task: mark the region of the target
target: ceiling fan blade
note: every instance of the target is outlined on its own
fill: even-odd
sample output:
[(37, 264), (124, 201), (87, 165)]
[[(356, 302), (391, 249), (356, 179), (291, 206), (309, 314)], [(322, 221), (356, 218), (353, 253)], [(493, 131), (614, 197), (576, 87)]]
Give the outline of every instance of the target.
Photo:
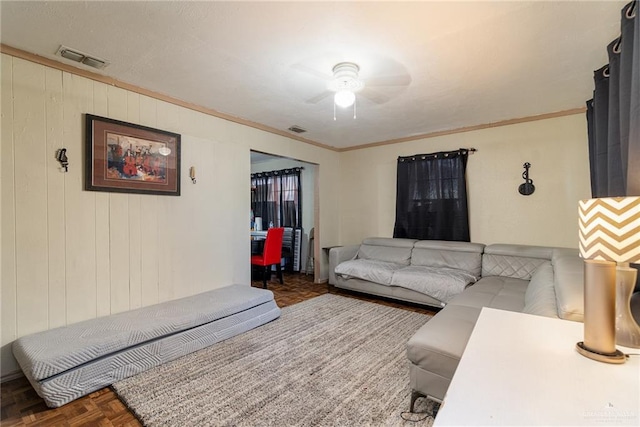
[(333, 94), (333, 92), (327, 91), (324, 92), (311, 98), (306, 100), (305, 103), (311, 104), (315, 104), (321, 101), (329, 96)]
[(385, 76), (373, 77), (366, 79), (365, 84), (368, 86), (408, 86), (412, 82), (412, 78), (407, 74), (402, 75), (390, 76)]
[(331, 74), (327, 74), (300, 63), (291, 65), (291, 68), (324, 80), (329, 81), (333, 79), (333, 77)]
[(391, 98), (377, 91), (371, 89), (365, 86), (365, 89), (357, 94), (357, 96), (360, 95), (365, 98), (376, 104), (383, 104), (389, 101)]

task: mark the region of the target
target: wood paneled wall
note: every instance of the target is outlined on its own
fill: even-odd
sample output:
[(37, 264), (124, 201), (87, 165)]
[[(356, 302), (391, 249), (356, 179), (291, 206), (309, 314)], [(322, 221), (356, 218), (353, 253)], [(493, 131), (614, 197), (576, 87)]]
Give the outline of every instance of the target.
[[(1, 375), (5, 376), (19, 369), (9, 350), (11, 342), (20, 336), (77, 322), (181, 297), (234, 283), (249, 284), (249, 216), (250, 148), (303, 159), (314, 159), (315, 163), (337, 164), (337, 153), (250, 128), (72, 74), (3, 54), (1, 62), (2, 89), (1, 204)], [(93, 192), (83, 190), (85, 133), (84, 116), (86, 112), (179, 133), (182, 137), (181, 197)], [(336, 217), (338, 197), (326, 189), (326, 218)], [(55, 158), (56, 149), (67, 147), (69, 171), (64, 174)], [(326, 225), (328, 242), (337, 242), (337, 226)], [(197, 167), (197, 184), (192, 184), (187, 172), (190, 166)], [(335, 171), (328, 167), (326, 176), (336, 176)]]

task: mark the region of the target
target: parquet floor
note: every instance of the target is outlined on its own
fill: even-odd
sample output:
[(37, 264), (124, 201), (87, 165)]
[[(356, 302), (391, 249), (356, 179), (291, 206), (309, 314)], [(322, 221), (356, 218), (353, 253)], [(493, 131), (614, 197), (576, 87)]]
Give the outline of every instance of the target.
[[(67, 404), (60, 408), (51, 409), (46, 407), (43, 400), (38, 396), (25, 377), (0, 384), (1, 394), (1, 402), (0, 427), (17, 426), (119, 426), (126, 427), (141, 426), (136, 418), (118, 398), (111, 388), (104, 388)], [(274, 274), (267, 287), (273, 291), (278, 305), (284, 307), (327, 293), (332, 293), (365, 300), (427, 314), (434, 314), (434, 312), (424, 307), (394, 302), (340, 290), (326, 284), (314, 284), (311, 276), (293, 273), (285, 273), (283, 285), (279, 284)], [(254, 281), (251, 286), (262, 287), (262, 281)]]

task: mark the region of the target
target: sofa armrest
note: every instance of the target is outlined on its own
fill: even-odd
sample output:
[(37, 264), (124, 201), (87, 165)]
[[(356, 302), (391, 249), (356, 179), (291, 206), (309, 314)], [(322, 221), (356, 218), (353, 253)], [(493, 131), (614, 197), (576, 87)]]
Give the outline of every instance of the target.
[(335, 247), (330, 249), (329, 256), (329, 284), (335, 285), (336, 283), (335, 269), (337, 265), (343, 262), (354, 258), (356, 255), (361, 245), (351, 245), (349, 246)]
[(570, 320), (580, 322), (584, 322), (584, 261), (576, 255), (571, 256), (559, 256), (553, 260), (554, 270), (554, 284), (557, 303), (557, 313), (559, 317), (565, 320)]

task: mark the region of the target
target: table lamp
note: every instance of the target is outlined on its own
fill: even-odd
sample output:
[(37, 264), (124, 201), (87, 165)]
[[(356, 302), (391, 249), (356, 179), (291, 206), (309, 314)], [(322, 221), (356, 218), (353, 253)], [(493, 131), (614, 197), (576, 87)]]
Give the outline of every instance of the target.
[[(609, 363), (624, 363), (625, 355), (614, 347), (618, 336), (618, 344), (631, 347), (640, 346), (640, 331), (631, 314), (629, 306), (631, 295), (635, 286), (637, 271), (628, 265), (632, 262), (640, 262), (640, 197), (615, 197), (581, 200), (579, 204), (579, 243), (580, 255), (585, 261), (584, 306), (584, 341), (576, 344), (577, 352), (592, 359)], [(618, 306), (616, 311), (616, 292), (618, 296)]]

